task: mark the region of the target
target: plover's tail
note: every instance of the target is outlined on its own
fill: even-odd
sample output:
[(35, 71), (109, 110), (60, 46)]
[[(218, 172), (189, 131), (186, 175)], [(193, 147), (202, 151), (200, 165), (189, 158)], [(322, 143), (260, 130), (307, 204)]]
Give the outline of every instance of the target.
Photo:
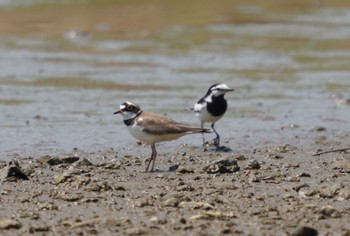
[(184, 126), (186, 127), (182, 127), (185, 128), (187, 133), (212, 133), (212, 130), (204, 128), (190, 127)]

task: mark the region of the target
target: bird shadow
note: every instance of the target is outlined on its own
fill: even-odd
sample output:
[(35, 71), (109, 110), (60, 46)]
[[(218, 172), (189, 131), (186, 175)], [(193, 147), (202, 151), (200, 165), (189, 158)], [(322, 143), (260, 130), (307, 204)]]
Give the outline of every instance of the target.
[(213, 147), (207, 147), (203, 150), (209, 152), (217, 152), (230, 153), (234, 151), (229, 147), (225, 146), (215, 146)]

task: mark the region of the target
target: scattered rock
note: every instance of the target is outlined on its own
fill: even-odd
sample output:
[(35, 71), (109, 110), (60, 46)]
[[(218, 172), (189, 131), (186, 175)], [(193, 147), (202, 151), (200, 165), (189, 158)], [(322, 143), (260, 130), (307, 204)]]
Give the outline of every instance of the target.
[(7, 180), (10, 181), (15, 181), (16, 179), (29, 180), (28, 176), (22, 172), (22, 171), (17, 165), (13, 165), (7, 166), (5, 167), (0, 170), (0, 180), (3, 181)]
[(317, 137), (314, 139), (314, 143), (318, 145), (325, 144), (327, 140), (327, 137), (325, 136), (318, 136), (320, 137)]
[(214, 206), (208, 203), (204, 202), (185, 201), (182, 202), (180, 202), (178, 206), (182, 208), (200, 209), (209, 210), (214, 208)]
[(56, 184), (60, 184), (65, 182), (70, 178), (71, 178), (72, 175), (68, 173), (64, 172), (66, 173), (64, 173), (60, 175), (56, 178)]
[(134, 227), (133, 228), (129, 228), (125, 230), (125, 234), (130, 235), (146, 235), (148, 232), (146, 228), (142, 228)]
[(336, 169), (343, 173), (350, 173), (350, 160), (337, 160), (339, 161), (335, 161), (332, 165), (332, 168), (335, 169)]
[(221, 212), (217, 211), (207, 211), (205, 212), (200, 214), (194, 215), (189, 218), (189, 220), (202, 220), (200, 219), (207, 220), (217, 219), (220, 220), (226, 220), (234, 217), (234, 215), (232, 214), (225, 214)]
[(322, 126), (316, 126), (312, 128), (311, 131), (316, 132), (321, 132), (326, 131), (326, 128)]
[(23, 173), (24, 174), (28, 176), (29, 176), (35, 172), (35, 168), (38, 167), (35, 165), (38, 165), (32, 162), (28, 162), (30, 163), (24, 164), (21, 168), (21, 170)]
[(69, 202), (76, 202), (84, 198), (83, 194), (79, 193), (67, 193), (63, 192), (65, 193), (61, 193), (60, 196), (58, 196), (59, 199)]
[(254, 159), (252, 160), (248, 163), (246, 168), (244, 169), (259, 169), (261, 168), (260, 163), (256, 160)]
[(293, 187), (293, 191), (294, 189), (297, 193), (298, 192), (303, 188), (311, 187), (309, 185), (304, 183), (304, 184), (299, 185), (295, 187)]
[(329, 218), (336, 218), (341, 216), (338, 210), (333, 207), (329, 205), (325, 205), (327, 206), (322, 207), (320, 211), (318, 212), (320, 213), (322, 217), (321, 217), (322, 219)]
[(22, 224), (16, 220), (10, 219), (1, 219), (0, 222), (0, 229), (20, 229), (22, 226)]
[(162, 225), (167, 223), (167, 221), (165, 217), (154, 216), (150, 218), (149, 221), (150, 222), (156, 224), (162, 224)]
[(62, 160), (61, 160), (57, 157), (52, 157), (48, 155), (43, 156), (41, 157), (37, 159), (39, 160), (37, 160), (40, 164), (45, 165), (47, 164), (51, 166), (56, 165), (63, 163)]
[(109, 169), (116, 170), (120, 169), (122, 166), (123, 165), (119, 162), (115, 162), (113, 163), (109, 163), (105, 165), (104, 166), (105, 169)]
[(160, 201), (160, 205), (163, 207), (169, 206), (176, 207), (180, 204), (179, 203), (187, 199), (183, 196), (185, 195), (180, 193), (177, 193), (173, 194), (166, 196)]
[(79, 159), (78, 157), (78, 161), (77, 159), (72, 166), (72, 168), (78, 168), (76, 169), (83, 167), (90, 166), (94, 166), (88, 159), (84, 158)]
[(240, 168), (238, 165), (236, 160), (232, 159), (224, 159), (215, 162), (208, 165), (203, 168), (204, 171), (209, 174), (222, 173), (231, 173), (236, 172), (240, 170)]
[(311, 177), (311, 175), (307, 173), (303, 172), (303, 173), (297, 175), (297, 177)]
[(307, 226), (299, 226), (290, 234), (293, 236), (316, 236), (318, 235), (318, 231), (315, 229), (311, 227)]
[(180, 165), (176, 164), (174, 164), (170, 166), (168, 170), (169, 172), (173, 172), (177, 170), (178, 169)]
[(30, 225), (29, 232), (30, 233), (32, 234), (42, 232), (46, 232), (50, 231), (50, 227), (46, 225), (32, 225), (31, 227)]
[(50, 155), (46, 155), (41, 157), (37, 160), (40, 164), (44, 165), (47, 164), (51, 166), (62, 164), (71, 164), (79, 160), (81, 158), (77, 157), (73, 156), (74, 157), (65, 157), (61, 158), (57, 157), (51, 157)]
[(279, 154), (297, 150), (297, 147), (293, 146), (289, 144), (286, 144), (282, 145), (270, 148), (267, 151), (270, 153)]
[(283, 159), (283, 156), (275, 153), (269, 153), (269, 155), (268, 153), (266, 157), (270, 159)]
[(185, 174), (194, 173), (194, 169), (192, 168), (184, 167), (180, 166), (180, 167), (176, 169), (176, 174)]

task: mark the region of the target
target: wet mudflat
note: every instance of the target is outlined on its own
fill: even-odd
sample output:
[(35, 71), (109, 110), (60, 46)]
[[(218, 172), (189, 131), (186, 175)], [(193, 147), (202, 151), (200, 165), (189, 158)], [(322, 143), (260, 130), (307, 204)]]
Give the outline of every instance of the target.
[[(11, 163), (28, 176), (29, 180), (24, 180), (13, 171), (8, 178), (4, 176), (9, 167), (2, 163), (1, 176), (1, 212), (0, 229), (3, 235), (19, 234), (52, 235), (63, 235), (67, 233), (81, 235), (148, 235), (152, 234), (167, 235), (173, 234), (184, 235), (317, 235), (349, 235), (349, 212), (350, 188), (348, 179), (350, 171), (350, 154), (346, 152), (338, 152), (314, 156), (290, 143), (252, 152), (232, 153), (206, 151), (200, 147), (180, 146), (169, 152), (163, 149), (157, 161), (157, 172), (145, 173), (145, 158), (140, 158), (131, 149), (128, 155), (120, 155), (114, 150), (99, 151), (95, 153), (87, 153), (77, 150), (58, 156), (45, 156), (34, 159), (13, 158), (18, 162)], [(134, 149), (149, 149), (135, 144)]]
[[(350, 7), (348, 1), (267, 1), (202, 1), (169, 1), (165, 3), (151, 0), (140, 4), (123, 1), (88, 1), (84, 3), (59, 4), (33, 1), (25, 5), (19, 1), (0, 1), (0, 110), (0, 233), (4, 235), (63, 235), (67, 233), (82, 235), (147, 235), (151, 234), (202, 235), (316, 235), (350, 235), (349, 182), (350, 165), (349, 142), (350, 99), (349, 42)], [(120, 117), (111, 115), (124, 100), (134, 101), (145, 110), (166, 115), (180, 122), (199, 127), (199, 121), (188, 110), (206, 91), (210, 85), (217, 82), (224, 82), (236, 91), (226, 95), (229, 105), (226, 116), (215, 125), (226, 148), (215, 150), (201, 146), (201, 135), (188, 136), (172, 142), (159, 144), (155, 173), (144, 173), (145, 163), (150, 154), (150, 147), (137, 144), (128, 133)], [(346, 150), (314, 155), (319, 153), (336, 149)], [(208, 141), (214, 135), (207, 134)]]

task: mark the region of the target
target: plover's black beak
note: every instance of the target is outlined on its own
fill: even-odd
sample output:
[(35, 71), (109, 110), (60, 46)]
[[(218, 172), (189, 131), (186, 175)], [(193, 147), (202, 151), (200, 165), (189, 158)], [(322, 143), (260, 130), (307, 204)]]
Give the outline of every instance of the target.
[(113, 113), (114, 114), (118, 114), (122, 112), (119, 110)]

